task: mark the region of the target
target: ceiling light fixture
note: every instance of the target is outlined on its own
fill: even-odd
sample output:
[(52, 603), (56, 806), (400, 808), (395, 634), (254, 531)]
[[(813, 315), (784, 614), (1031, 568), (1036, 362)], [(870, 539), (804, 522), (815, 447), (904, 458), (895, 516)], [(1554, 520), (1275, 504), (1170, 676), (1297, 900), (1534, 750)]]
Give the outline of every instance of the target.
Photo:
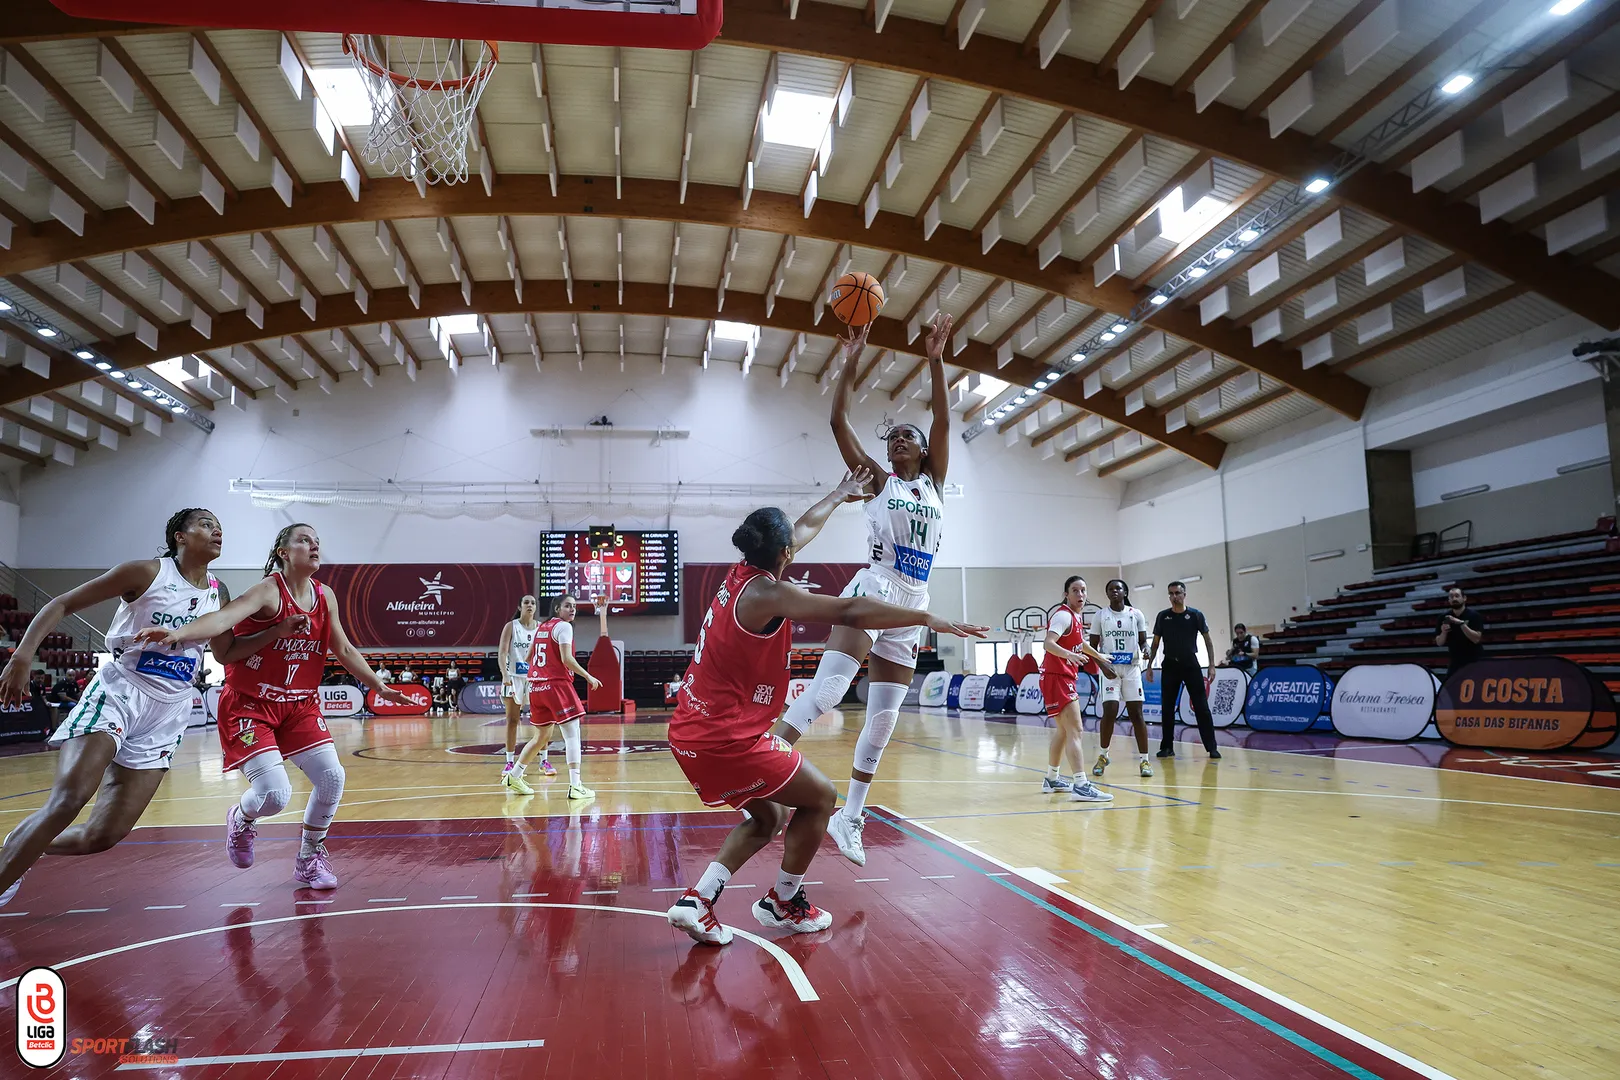
[(373, 123), (374, 113), (370, 94), (357, 70), (351, 67), (311, 69), (309, 73), (319, 99), (333, 121), (340, 126), (367, 126)]
[(1193, 279), (1197, 279), (1206, 275), (1208, 271), (1204, 267), (1198, 266), (1192, 266), (1188, 272), (1188, 276)]
[(1549, 10), (1549, 14), (1556, 16), (1562, 16), (1571, 13), (1583, 5), (1587, 0), (1558, 0)]
[(1127, 325), (1124, 323), (1116, 323), (1112, 325), (1111, 329), (1115, 334), (1124, 333), (1127, 329)]
[(1214, 251), (1215, 257), (1219, 260), (1226, 260), (1232, 257), (1235, 253), (1233, 249), (1224, 247)]
[(48, 326), (41, 326), (36, 329), (39, 336), (49, 339), (58, 336), (59, 331), (52, 327)]
[(87, 349), (81, 349), (76, 351), (74, 355), (80, 359), (88, 361), (94, 359), (94, 353)]
[(1450, 95), (1456, 95), (1475, 83), (1474, 77), (1465, 73), (1459, 73), (1452, 76), (1440, 86), (1441, 92)]
[(766, 110), (763, 127), (763, 138), (765, 142), (814, 150), (822, 143), (836, 103), (836, 98), (778, 89), (774, 94)]
[(1305, 185), (1305, 191), (1310, 194), (1320, 194), (1328, 189), (1331, 185), (1331, 180), (1321, 176), (1310, 179)]
[(1259, 238), (1260, 234), (1258, 231), (1252, 228), (1246, 228), (1239, 233), (1238, 238), (1239, 242), (1245, 244), (1251, 243), (1255, 240)]
[(1150, 297), (1150, 303), (1155, 306), (1161, 306), (1167, 302), (1167, 298), (1162, 294), (1155, 294)]

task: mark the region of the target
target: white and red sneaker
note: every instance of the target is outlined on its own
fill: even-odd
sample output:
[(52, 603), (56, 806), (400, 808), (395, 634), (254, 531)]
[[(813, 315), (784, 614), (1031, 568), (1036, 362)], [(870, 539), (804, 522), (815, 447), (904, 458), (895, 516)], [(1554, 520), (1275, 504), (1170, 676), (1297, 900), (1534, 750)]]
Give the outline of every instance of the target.
[(762, 899), (752, 906), (752, 911), (758, 923), (768, 928), (785, 928), (797, 933), (815, 933), (829, 928), (832, 921), (831, 914), (810, 904), (802, 887), (790, 900), (782, 901), (773, 887)]
[(688, 888), (682, 896), (667, 912), (667, 918), (670, 925), (682, 930), (699, 943), (720, 946), (728, 944), (733, 938), (732, 930), (720, 923), (713, 911), (713, 904), (719, 897), (718, 892), (714, 901), (706, 899), (694, 888)]
[(300, 855), (295, 858), (295, 879), (312, 889), (329, 890), (338, 887), (339, 880), (333, 871), (325, 845), (321, 843), (316, 845), (313, 853), (308, 856)]
[(250, 868), (254, 862), (254, 843), (256, 836), (256, 826), (253, 820), (246, 818), (238, 805), (233, 805), (229, 810), (227, 816), (227, 850), (231, 863), (238, 868)]

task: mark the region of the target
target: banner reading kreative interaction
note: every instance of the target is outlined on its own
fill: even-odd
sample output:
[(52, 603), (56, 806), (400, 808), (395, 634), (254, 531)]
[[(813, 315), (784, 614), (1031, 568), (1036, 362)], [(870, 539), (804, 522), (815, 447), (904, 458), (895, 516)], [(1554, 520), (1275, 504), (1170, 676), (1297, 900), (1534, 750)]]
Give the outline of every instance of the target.
[(429, 563), (421, 564), (351, 564), (323, 566), (316, 578), (335, 591), (344, 628), (351, 641), (358, 647), (495, 647), (505, 623), (512, 618), (522, 596), (533, 591), (534, 568), (521, 564), (477, 564)]
[[(682, 602), (683, 624), (686, 643), (695, 643), (702, 621), (733, 563), (687, 563), (682, 566)], [(786, 580), (800, 588), (817, 595), (838, 597), (851, 578), (866, 564), (812, 563), (793, 563), (787, 572)], [(826, 642), (831, 628), (824, 624), (795, 623), (791, 639), (796, 643)]]

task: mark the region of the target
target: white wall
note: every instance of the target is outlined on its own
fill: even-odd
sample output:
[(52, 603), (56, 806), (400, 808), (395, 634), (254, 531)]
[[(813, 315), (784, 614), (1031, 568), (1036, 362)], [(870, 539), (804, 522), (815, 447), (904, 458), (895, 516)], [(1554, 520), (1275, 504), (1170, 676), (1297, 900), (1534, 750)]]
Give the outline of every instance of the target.
[(20, 506), (18, 502), (19, 470), (17, 463), (9, 462), (0, 467), (0, 562), (14, 567), (18, 565), (20, 538)]
[[(611, 360), (592, 358), (585, 374), (566, 361), (548, 362), (543, 376), (524, 363), (466, 367), (458, 376), (433, 363), (413, 382), (393, 368), (368, 389), (357, 376), (346, 377), (330, 396), (304, 391), (285, 404), (266, 396), (241, 413), (224, 406), (212, 413), (218, 429), (208, 437), (182, 423), (167, 425), (162, 439), (127, 440), (120, 452), (81, 455), (78, 467), (29, 470), (22, 483), (19, 566), (45, 568), (100, 568), (156, 549), (167, 514), (184, 505), (205, 505), (219, 513), (228, 535), (220, 567), (258, 567), (280, 525), (307, 518), (321, 531), (324, 556), (332, 562), (437, 561), (534, 562), (541, 530), (598, 524), (678, 528), (685, 561), (730, 561), (729, 535), (753, 504), (675, 505), (665, 496), (595, 502), (513, 515), (438, 518), (367, 507), (307, 506), (265, 510), (228, 491), (233, 478), (319, 482), (534, 482), (793, 485), (837, 483), (844, 470), (828, 426), (829, 397), (803, 376), (781, 388), (767, 367), (744, 379), (734, 365), (708, 370), (676, 363), (662, 376), (654, 363), (635, 363), (622, 375)], [(1088, 478), (987, 437), (968, 444), (953, 436), (949, 482), (964, 485), (965, 497), (948, 500), (940, 566), (1105, 565), (1119, 562), (1114, 512), (1121, 484)], [(568, 446), (529, 435), (532, 427), (580, 425), (605, 413), (619, 426), (689, 428), (692, 438), (651, 446), (646, 438), (573, 438)], [(828, 561), (857, 561), (865, 546), (864, 520), (854, 508), (844, 508), (806, 557)], [(874, 452), (886, 394), (855, 408), (855, 423)], [(804, 496), (784, 509), (795, 513), (813, 500)]]
[(1420, 507), (1440, 504), (1442, 494), (1488, 484), (1493, 490), (1556, 480), (1560, 467), (1605, 457), (1609, 453), (1601, 394), (1590, 384), (1579, 398), (1538, 413), (1497, 422), (1480, 429), (1412, 449), (1413, 484), (1416, 505)]

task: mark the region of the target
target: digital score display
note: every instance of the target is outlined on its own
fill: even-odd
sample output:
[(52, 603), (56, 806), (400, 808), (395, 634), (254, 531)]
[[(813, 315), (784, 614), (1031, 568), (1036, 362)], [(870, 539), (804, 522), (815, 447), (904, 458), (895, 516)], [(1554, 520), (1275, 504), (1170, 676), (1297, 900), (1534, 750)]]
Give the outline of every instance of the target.
[(677, 532), (671, 531), (617, 531), (609, 544), (592, 551), (589, 531), (552, 531), (540, 535), (539, 584), (542, 602), (567, 591), (579, 600), (581, 614), (595, 614), (595, 599), (605, 597), (612, 615), (675, 615), (679, 613), (679, 569)]

